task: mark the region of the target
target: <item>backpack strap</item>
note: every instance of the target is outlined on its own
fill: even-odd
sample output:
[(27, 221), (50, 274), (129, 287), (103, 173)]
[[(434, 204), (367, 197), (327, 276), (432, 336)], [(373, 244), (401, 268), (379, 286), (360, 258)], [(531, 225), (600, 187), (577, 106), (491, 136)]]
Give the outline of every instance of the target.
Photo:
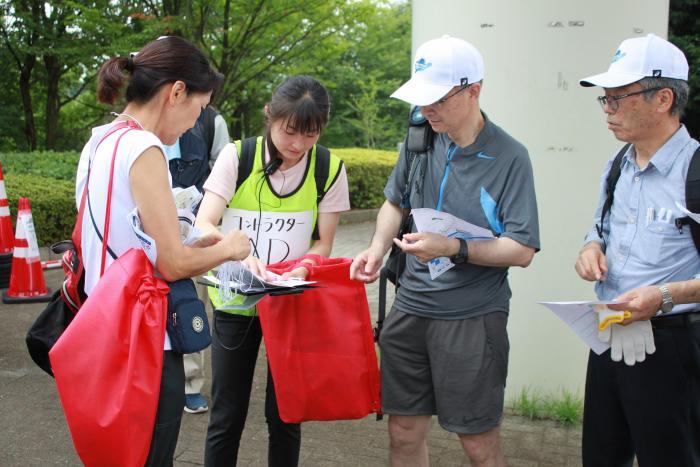
[[(315, 160), (314, 177), (316, 186), (317, 198), (316, 200), (317, 206), (320, 205), (328, 190), (335, 182), (341, 173), (344, 162), (341, 160), (332, 180), (328, 183), (331, 167), (331, 157), (329, 149), (323, 146), (317, 144), (315, 147)], [(320, 240), (320, 235), (318, 229), (318, 223), (315, 224), (312, 236), (312, 240)]]
[(611, 208), (613, 203), (615, 188), (621, 174), (621, 165), (622, 159), (631, 145), (630, 143), (627, 143), (618, 153), (611, 164), (606, 181), (606, 198), (601, 213), (600, 223), (595, 225), (599, 237), (604, 241), (603, 232), (604, 219)]
[(205, 140), (207, 144), (207, 160), (209, 159), (213, 145), (215, 134), (215, 120), (218, 114), (216, 110), (211, 107), (206, 107), (203, 111), (203, 115), (204, 117), (201, 123), (202, 123), (204, 131)]
[[(700, 212), (700, 146), (695, 152), (691, 159), (686, 177), (685, 193), (686, 197), (686, 208), (691, 212), (696, 213)], [(675, 225), (681, 232), (683, 225), (689, 225), (691, 236), (698, 252), (700, 253), (700, 224), (692, 220), (689, 216), (675, 219)]]
[(236, 184), (236, 190), (248, 177), (252, 170), (257, 144), (258, 137), (250, 137), (238, 142), (237, 140), (236, 145), (238, 150), (239, 158), (238, 174)]

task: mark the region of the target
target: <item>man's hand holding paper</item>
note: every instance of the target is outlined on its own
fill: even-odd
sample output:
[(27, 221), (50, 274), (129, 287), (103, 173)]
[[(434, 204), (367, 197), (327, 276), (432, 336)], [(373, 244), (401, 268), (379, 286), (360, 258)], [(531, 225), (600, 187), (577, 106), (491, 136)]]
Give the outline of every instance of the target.
[(457, 242), (456, 239), (450, 239), (440, 234), (429, 232), (418, 232), (416, 233), (409, 233), (404, 235), (402, 240), (394, 238), (394, 243), (405, 252), (416, 256), (419, 261), (423, 262), (427, 262), (435, 258), (450, 256), (450, 242)]

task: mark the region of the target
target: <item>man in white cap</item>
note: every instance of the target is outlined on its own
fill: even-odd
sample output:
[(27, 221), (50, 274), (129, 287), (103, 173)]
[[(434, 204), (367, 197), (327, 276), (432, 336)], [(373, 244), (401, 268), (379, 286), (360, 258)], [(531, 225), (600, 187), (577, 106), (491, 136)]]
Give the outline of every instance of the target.
[[(380, 334), (383, 412), (389, 414), (390, 456), (392, 465), (428, 465), (426, 436), (433, 414), (444, 429), (456, 433), (473, 466), (505, 466), (498, 432), (502, 417), (509, 346), (506, 326), (511, 293), (507, 281), (508, 266), (528, 266), (539, 247), (539, 228), (532, 170), (527, 150), (487, 118), (478, 105), (485, 70), (481, 54), (468, 42), (447, 36), (421, 45), (416, 52), (413, 77), (391, 96), (417, 106), (437, 134), (410, 188), (410, 208), (430, 208), (450, 214), (491, 231), (497, 238), (479, 241), (472, 237), (450, 238), (434, 233), (416, 232), (415, 224), (402, 240), (395, 239), (402, 217), (402, 195), (408, 179), (406, 143), (385, 188), (386, 199), (377, 218), (376, 232), (368, 249), (357, 255), (351, 267), (351, 277), (370, 283), (377, 279), (384, 255), (394, 242), (407, 254), (405, 270), (400, 277), (396, 300)], [(453, 267), (438, 275), (430, 273), (435, 258), (449, 258)]]
[(598, 98), (605, 114), (608, 126), (618, 140), (628, 143), (607, 165), (601, 181), (600, 197), (595, 216), (596, 227), (589, 232), (574, 268), (583, 279), (596, 282), (595, 289), (599, 299), (627, 302), (609, 307), (620, 312), (621, 324), (613, 324), (600, 338), (611, 343), (611, 351), (598, 355), (590, 352), (585, 395), (583, 438), (583, 466), (631, 466), (635, 455), (640, 466), (700, 466), (700, 279), (700, 257), (691, 236), (689, 222), (681, 207), (686, 204), (686, 176), (692, 158), (699, 145), (680, 122), (688, 97), (688, 65), (684, 54), (673, 44), (653, 34), (624, 40), (613, 57), (607, 72), (583, 79), (580, 85), (602, 87), (605, 95)]

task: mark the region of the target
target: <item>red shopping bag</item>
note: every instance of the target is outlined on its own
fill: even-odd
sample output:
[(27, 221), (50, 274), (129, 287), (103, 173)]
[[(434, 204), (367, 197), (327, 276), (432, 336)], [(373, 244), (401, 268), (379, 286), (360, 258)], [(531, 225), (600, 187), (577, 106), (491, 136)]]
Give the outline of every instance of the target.
[[(274, 381), (280, 416), (287, 423), (310, 421), (356, 419), (380, 411), (380, 380), (364, 283), (350, 280), (349, 271), (351, 260), (346, 258), (329, 259), (313, 255), (319, 266), (313, 266), (307, 279), (317, 281), (320, 287), (306, 290), (302, 294), (269, 296), (259, 302), (258, 307), (268, 359)], [(291, 270), (298, 265), (296, 260), (269, 266), (269, 270), (279, 273)]]
[(75, 318), (53, 347), (49, 354), (59, 394), (76, 451), (86, 466), (144, 466), (153, 432), (159, 395), (163, 358), (168, 286), (164, 280), (154, 277), (154, 269), (142, 249), (131, 249), (111, 264), (80, 309)]

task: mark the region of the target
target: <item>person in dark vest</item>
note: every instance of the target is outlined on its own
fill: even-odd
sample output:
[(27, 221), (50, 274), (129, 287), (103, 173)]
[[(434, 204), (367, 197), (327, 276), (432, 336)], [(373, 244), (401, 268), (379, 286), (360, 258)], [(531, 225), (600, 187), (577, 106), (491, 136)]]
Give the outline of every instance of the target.
[[(194, 127), (181, 136), (175, 144), (166, 147), (173, 187), (187, 188), (194, 185), (201, 193), (204, 182), (207, 178), (220, 151), (229, 141), (227, 126), (222, 116), (213, 107), (209, 106), (203, 110)], [(184, 410), (189, 413), (201, 413), (208, 411), (208, 404), (201, 392), (204, 382), (204, 364), (202, 352), (184, 355), (185, 381), (185, 403)], [(209, 302), (206, 298), (206, 287), (197, 284), (198, 294), (205, 304)]]

